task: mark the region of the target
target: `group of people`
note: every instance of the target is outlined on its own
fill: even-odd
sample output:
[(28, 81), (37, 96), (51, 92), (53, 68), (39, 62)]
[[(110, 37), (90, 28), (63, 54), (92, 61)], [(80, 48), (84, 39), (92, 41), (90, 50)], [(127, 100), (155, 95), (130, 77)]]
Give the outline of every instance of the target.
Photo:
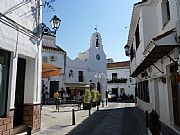
[[(62, 87), (61, 90), (54, 90), (54, 92), (52, 96), (53, 96), (54, 102), (56, 105), (56, 110), (60, 111), (59, 110), (59, 107), (61, 100), (65, 100), (66, 99), (65, 95), (66, 93), (64, 89)], [(49, 92), (48, 92), (46, 87), (43, 87), (42, 92), (42, 96), (41, 103), (42, 105), (47, 104), (48, 104), (49, 100), (50, 102), (49, 98), (50, 100), (50, 96)]]

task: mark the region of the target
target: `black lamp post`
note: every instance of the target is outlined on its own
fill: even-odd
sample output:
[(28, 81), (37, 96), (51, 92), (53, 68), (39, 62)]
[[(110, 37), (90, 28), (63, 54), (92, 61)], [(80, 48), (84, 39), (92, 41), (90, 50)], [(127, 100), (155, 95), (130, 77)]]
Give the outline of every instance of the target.
[(129, 53), (129, 47), (126, 43), (125, 48), (124, 46), (126, 56), (130, 55), (129, 54), (128, 51)]
[(55, 14), (54, 17), (50, 20), (53, 31), (54, 29), (53, 33), (56, 34), (56, 32), (60, 25), (61, 21)]
[(53, 30), (50, 30), (50, 28), (48, 28), (43, 22), (42, 26), (43, 34), (55, 35), (56, 33), (56, 32), (60, 26), (61, 21), (55, 14), (54, 17), (50, 20), (51, 24), (51, 26)]

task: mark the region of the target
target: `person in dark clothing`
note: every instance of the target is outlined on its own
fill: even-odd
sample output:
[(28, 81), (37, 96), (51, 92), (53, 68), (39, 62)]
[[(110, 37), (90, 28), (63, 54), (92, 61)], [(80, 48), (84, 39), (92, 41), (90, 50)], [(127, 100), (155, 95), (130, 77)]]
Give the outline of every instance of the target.
[(65, 92), (64, 88), (61, 88), (60, 93), (61, 98), (63, 99), (63, 96)]

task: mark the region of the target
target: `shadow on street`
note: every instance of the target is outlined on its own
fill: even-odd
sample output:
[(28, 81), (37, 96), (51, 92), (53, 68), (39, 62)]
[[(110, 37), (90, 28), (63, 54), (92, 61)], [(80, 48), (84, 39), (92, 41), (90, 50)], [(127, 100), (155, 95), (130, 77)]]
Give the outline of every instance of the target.
[(78, 125), (68, 133), (65, 135), (110, 135), (108, 134), (117, 135), (145, 135), (146, 133), (145, 120), (145, 116), (144, 112), (139, 109), (135, 107), (127, 107), (125, 108), (119, 108), (104, 110), (97, 111), (91, 115), (91, 116), (86, 119), (80, 124)]

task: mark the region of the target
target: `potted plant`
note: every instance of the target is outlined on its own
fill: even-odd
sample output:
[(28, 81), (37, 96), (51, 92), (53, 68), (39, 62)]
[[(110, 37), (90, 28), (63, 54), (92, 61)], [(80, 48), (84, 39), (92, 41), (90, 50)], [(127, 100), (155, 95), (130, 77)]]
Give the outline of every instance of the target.
[(152, 135), (161, 135), (161, 124), (159, 118), (159, 116), (155, 110), (152, 110), (149, 114), (149, 128)]
[(91, 108), (91, 97), (92, 99), (91, 93), (89, 89), (87, 89), (86, 88), (85, 93), (83, 97), (83, 109), (86, 110), (90, 110)]
[(97, 101), (96, 95), (96, 91), (94, 90), (92, 90), (91, 93), (92, 98), (91, 99), (92, 107), (96, 107), (96, 99)]

